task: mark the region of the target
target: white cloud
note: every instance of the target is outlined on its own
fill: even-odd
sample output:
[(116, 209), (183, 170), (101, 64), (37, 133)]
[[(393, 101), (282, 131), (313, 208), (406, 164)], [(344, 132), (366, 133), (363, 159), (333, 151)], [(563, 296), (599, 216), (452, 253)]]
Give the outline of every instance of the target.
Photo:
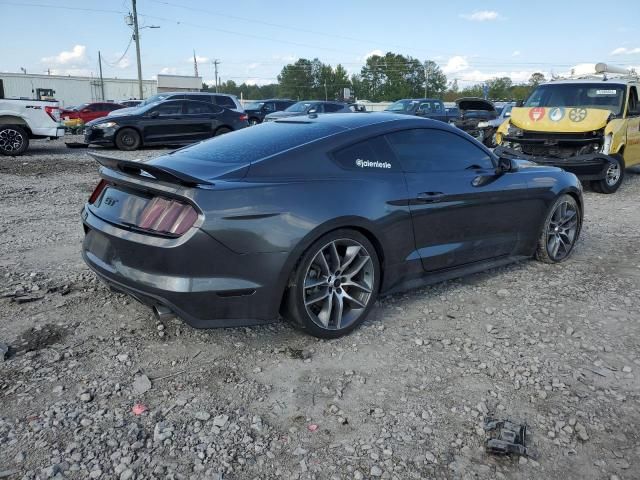
[[(209, 57), (196, 55), (196, 61), (199, 63), (205, 63), (210, 61)], [(191, 56), (184, 61), (191, 63), (193, 62), (193, 56)]]
[(446, 65), (442, 67), (442, 71), (447, 75), (453, 74), (467, 70), (470, 68), (466, 57), (462, 56), (454, 56), (449, 58)]
[(486, 21), (494, 21), (502, 18), (497, 11), (484, 10), (476, 11), (470, 14), (461, 14), (460, 16), (465, 19), (471, 21), (483, 22)]
[(521, 55), (521, 52), (518, 50), (516, 50), (512, 52), (512, 57), (516, 57)]
[(165, 75), (177, 75), (178, 73), (177, 69), (174, 67), (163, 67), (160, 71), (159, 73)]
[(56, 55), (42, 58), (41, 61), (46, 64), (60, 65), (85, 65), (88, 61), (86, 53), (86, 46), (82, 45), (75, 45), (71, 51), (63, 51)]
[(622, 47), (621, 47), (614, 49), (611, 53), (611, 55), (625, 55), (636, 54), (640, 53), (640, 47), (632, 48)]
[(293, 54), (275, 54), (271, 57), (275, 60), (284, 62), (289, 63), (291, 63), (298, 59), (298, 56), (297, 56)]
[(378, 49), (375, 49), (364, 55), (364, 60), (365, 60), (373, 56), (379, 56), (381, 57), (385, 55), (385, 54), (382, 50)]

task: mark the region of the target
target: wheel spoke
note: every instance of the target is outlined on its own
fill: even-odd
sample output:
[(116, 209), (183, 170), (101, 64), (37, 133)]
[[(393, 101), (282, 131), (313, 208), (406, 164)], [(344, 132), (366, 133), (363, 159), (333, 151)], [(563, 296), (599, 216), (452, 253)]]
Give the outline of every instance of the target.
[(346, 271), (353, 261), (358, 255), (362, 248), (361, 246), (350, 246), (346, 248), (346, 252), (341, 265), (341, 269), (343, 272)]
[(370, 256), (360, 256), (357, 261), (353, 262), (353, 264), (347, 271), (343, 272), (344, 276), (350, 279), (361, 271), (364, 266), (370, 261)]
[(303, 288), (308, 289), (321, 286), (326, 286), (327, 284), (327, 280), (326, 276), (321, 276), (319, 277), (313, 278), (307, 277), (305, 280), (305, 284)]
[(353, 287), (358, 289), (367, 293), (371, 293), (372, 290), (366, 285), (352, 279), (342, 283), (343, 288), (344, 287)]
[(316, 292), (305, 299), (305, 305), (308, 306), (315, 304), (327, 298), (330, 294), (329, 290), (327, 287), (326, 289)]
[(320, 251), (314, 258), (314, 259), (311, 264), (315, 264), (318, 265), (321, 269), (323, 274), (327, 276), (331, 274), (331, 271), (323, 252), (324, 251)]
[(335, 324), (337, 329), (340, 329), (342, 325), (343, 312), (344, 306), (343, 300), (342, 296), (337, 293), (335, 293), (335, 306), (336, 314), (335, 312), (336, 319)]
[(557, 255), (559, 247), (559, 243), (558, 238), (556, 235), (552, 235), (548, 243), (548, 251), (554, 259)]
[(365, 308), (366, 305), (364, 303), (348, 294), (347, 292), (343, 290), (343, 299), (348, 302), (352, 304), (357, 306), (359, 308)]
[(329, 247), (331, 262), (332, 272), (336, 272), (340, 269), (341, 265), (340, 257), (338, 253), (336, 243), (332, 242)]
[(559, 225), (564, 226), (571, 222), (571, 224), (574, 224), (577, 219), (577, 213), (573, 210), (571, 210), (566, 213), (562, 218)]
[(333, 309), (333, 299), (334, 295), (327, 293), (321, 310), (317, 315), (319, 320), (320, 320), (324, 327), (328, 327), (331, 318), (331, 314)]

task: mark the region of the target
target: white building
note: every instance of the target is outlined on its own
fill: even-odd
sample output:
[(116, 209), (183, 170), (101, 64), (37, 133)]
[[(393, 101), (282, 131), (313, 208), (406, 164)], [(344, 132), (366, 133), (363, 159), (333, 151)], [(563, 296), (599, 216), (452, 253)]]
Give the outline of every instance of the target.
[[(20, 98), (35, 99), (52, 97), (59, 101), (62, 106), (70, 106), (95, 101), (111, 101), (115, 102), (139, 98), (139, 88), (137, 79), (104, 78), (102, 83), (98, 77), (84, 77), (38, 74), (6, 73), (0, 72), (0, 93), (4, 91), (4, 98)], [(158, 80), (143, 80), (143, 87), (144, 99), (160, 91), (199, 91), (202, 87), (202, 78), (171, 75), (158, 75)], [(102, 92), (104, 87), (104, 97)]]

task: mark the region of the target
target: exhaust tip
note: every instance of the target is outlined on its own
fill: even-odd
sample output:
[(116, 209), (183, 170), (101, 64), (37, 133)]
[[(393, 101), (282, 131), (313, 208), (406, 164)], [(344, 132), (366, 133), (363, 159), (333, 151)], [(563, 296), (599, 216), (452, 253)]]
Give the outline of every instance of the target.
[(157, 305), (152, 307), (153, 313), (157, 321), (164, 321), (171, 318), (175, 318), (175, 314), (168, 308), (162, 305)]

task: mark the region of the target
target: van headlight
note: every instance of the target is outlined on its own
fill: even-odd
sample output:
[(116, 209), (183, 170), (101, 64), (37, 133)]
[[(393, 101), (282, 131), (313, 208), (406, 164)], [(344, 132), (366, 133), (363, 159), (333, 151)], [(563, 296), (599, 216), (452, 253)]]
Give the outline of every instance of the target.
[(510, 124), (509, 125), (507, 129), (507, 135), (510, 136), (517, 136), (519, 137), (523, 135), (523, 130)]
[(606, 135), (605, 135), (603, 144), (601, 149), (601, 153), (608, 155), (610, 152), (612, 140), (612, 134), (608, 134)]

